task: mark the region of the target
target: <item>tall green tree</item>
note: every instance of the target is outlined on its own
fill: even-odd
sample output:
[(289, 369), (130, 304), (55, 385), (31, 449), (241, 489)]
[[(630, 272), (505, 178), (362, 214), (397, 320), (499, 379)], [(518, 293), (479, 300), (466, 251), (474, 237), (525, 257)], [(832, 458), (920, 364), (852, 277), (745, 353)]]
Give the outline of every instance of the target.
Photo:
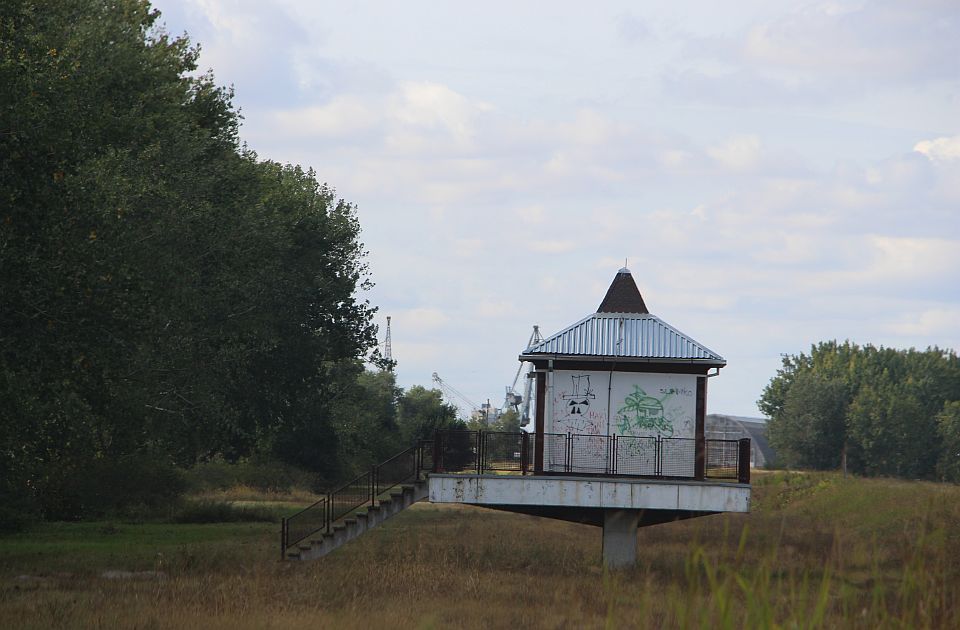
[(768, 432), (771, 442), (788, 465), (817, 468), (835, 468), (846, 452), (851, 471), (872, 475), (888, 475), (915, 478), (934, 478), (938, 473), (938, 462), (947, 444), (942, 431), (950, 432), (950, 420), (937, 420), (945, 404), (960, 399), (960, 360), (954, 352), (933, 348), (924, 351), (883, 348), (830, 341), (813, 346), (810, 353), (784, 357), (782, 366), (764, 391), (758, 406), (770, 417)]
[[(159, 14), (144, 0), (67, 0), (51, 3), (11, 0), (0, 4), (0, 286), (0, 477), (1, 503), (29, 505), (46, 517), (78, 517), (130, 501), (144, 501), (151, 488), (176, 486), (168, 471), (218, 454), (232, 459), (263, 449), (332, 475), (339, 462), (333, 400), (346, 379), (356, 380), (355, 364), (375, 347), (374, 309), (355, 295), (369, 283), (355, 208), (300, 168), (262, 161), (238, 145), (238, 119), (229, 91), (217, 86), (211, 74), (196, 75), (197, 52), (185, 38), (171, 38), (158, 25)], [(138, 478), (133, 496), (107, 496), (98, 489)]]
[(822, 377), (815, 373), (807, 371), (795, 375), (784, 397), (782, 409), (769, 420), (768, 431), (771, 444), (777, 451), (779, 457), (787, 466), (801, 466), (825, 469), (840, 466), (846, 443), (846, 414), (849, 398), (846, 385), (839, 380)]
[(937, 433), (942, 445), (941, 455), (937, 465), (937, 471), (941, 479), (954, 482), (960, 484), (960, 401), (952, 401), (946, 403), (937, 418), (938, 428)]
[(456, 430), (465, 429), (466, 425), (458, 417), (458, 411), (456, 407), (444, 402), (440, 391), (436, 389), (427, 389), (419, 385), (415, 385), (406, 391), (400, 399), (399, 404), (399, 416), (398, 420), (403, 439), (407, 444), (411, 444), (420, 439), (432, 439), (435, 431), (440, 430)]

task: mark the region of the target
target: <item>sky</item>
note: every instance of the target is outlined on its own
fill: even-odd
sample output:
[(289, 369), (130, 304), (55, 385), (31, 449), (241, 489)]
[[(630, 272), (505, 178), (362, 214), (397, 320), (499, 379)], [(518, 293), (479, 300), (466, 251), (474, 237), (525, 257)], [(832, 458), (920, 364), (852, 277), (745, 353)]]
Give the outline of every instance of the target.
[(616, 272), (626, 261), (651, 312), (724, 357), (729, 364), (710, 383), (707, 412), (758, 416), (756, 402), (786, 355), (808, 352), (813, 343), (834, 339), (900, 348), (960, 348), (960, 4), (955, 0), (817, 2), (516, 2), (156, 0), (168, 32), (187, 35), (201, 47), (200, 67), (233, 88), (242, 117), (241, 139), (262, 158), (308, 167), (357, 207), (374, 287), (362, 296), (377, 307), (382, 339), (386, 315), (392, 316), (392, 345), (400, 386), (430, 385), (433, 371), (469, 399), (500, 405), (534, 324), (551, 335), (596, 310)]

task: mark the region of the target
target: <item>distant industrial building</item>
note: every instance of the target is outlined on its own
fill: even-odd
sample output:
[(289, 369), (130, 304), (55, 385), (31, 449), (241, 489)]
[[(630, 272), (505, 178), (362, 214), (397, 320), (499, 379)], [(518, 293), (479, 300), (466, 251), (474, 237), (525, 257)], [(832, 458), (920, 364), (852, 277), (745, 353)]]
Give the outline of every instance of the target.
[(776, 454), (769, 444), (766, 433), (766, 419), (762, 418), (726, 415), (722, 414), (707, 414), (705, 420), (705, 435), (706, 439), (727, 440), (738, 440), (742, 438), (751, 438), (751, 467), (758, 468), (763, 468), (775, 462)]

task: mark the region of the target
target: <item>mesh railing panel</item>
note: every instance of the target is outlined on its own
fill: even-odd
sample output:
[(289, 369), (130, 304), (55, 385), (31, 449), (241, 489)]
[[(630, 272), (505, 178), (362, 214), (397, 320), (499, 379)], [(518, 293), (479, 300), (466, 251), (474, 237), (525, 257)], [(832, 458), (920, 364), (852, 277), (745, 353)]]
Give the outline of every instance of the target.
[(483, 469), (494, 471), (507, 471), (522, 472), (522, 453), (523, 433), (505, 433), (483, 432)]
[(568, 440), (566, 434), (543, 434), (543, 467), (545, 471), (552, 472), (568, 472), (567, 447)]
[(329, 494), (328, 499), (330, 503), (330, 522), (333, 523), (365, 503), (371, 500), (372, 480), (372, 472), (367, 472), (345, 485)]
[(409, 481), (417, 476), (417, 448), (411, 448), (400, 453), (376, 467), (376, 494), (379, 495), (402, 483)]
[(570, 442), (569, 451), (569, 471), (574, 473), (603, 474), (610, 472), (610, 457), (609, 448), (610, 440), (608, 436), (573, 434), (569, 436)]
[(286, 527), (284, 547), (292, 546), (309, 537), (315, 533), (326, 528), (327, 506), (327, 499), (323, 498), (312, 505), (298, 513), (286, 519)]
[[(453, 431), (438, 434), (441, 471), (451, 472), (496, 471), (525, 473), (534, 469), (538, 439), (543, 443), (543, 472), (648, 477), (695, 478), (697, 469), (697, 440), (693, 438), (662, 438), (643, 436), (615, 436), (584, 434), (546, 434), (540, 435), (516, 433)], [(709, 478), (738, 479), (739, 449), (738, 441), (706, 440), (704, 457), (705, 473)]]
[(691, 438), (666, 438), (661, 440), (660, 467), (660, 475), (666, 477), (680, 477), (693, 478), (695, 474), (696, 450), (696, 440)]
[(451, 431), (440, 434), (440, 457), (439, 468), (445, 472), (478, 472), (479, 445), (478, 440), (479, 433), (471, 431)]
[(706, 440), (706, 462), (705, 473), (707, 477), (721, 479), (737, 479), (739, 467), (739, 443), (735, 440)]
[(614, 442), (615, 473), (619, 475), (653, 476), (657, 475), (658, 451), (658, 440), (654, 437), (617, 436)]
[(421, 440), (419, 448), (419, 455), (420, 459), (419, 464), (419, 472), (429, 472), (433, 470), (434, 466), (434, 455), (433, 451), (434, 445), (434, 440)]

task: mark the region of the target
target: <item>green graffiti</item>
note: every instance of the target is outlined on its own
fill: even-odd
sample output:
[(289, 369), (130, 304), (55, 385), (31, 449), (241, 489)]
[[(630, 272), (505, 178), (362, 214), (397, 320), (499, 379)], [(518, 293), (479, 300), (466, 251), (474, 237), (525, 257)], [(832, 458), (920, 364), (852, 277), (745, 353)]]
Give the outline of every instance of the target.
[(672, 437), (674, 433), (674, 425), (665, 418), (663, 404), (672, 394), (666, 394), (661, 400), (650, 396), (638, 385), (634, 385), (634, 392), (624, 400), (624, 405), (617, 411), (618, 429), (621, 435), (627, 435), (634, 434), (638, 431), (655, 431), (659, 436)]

